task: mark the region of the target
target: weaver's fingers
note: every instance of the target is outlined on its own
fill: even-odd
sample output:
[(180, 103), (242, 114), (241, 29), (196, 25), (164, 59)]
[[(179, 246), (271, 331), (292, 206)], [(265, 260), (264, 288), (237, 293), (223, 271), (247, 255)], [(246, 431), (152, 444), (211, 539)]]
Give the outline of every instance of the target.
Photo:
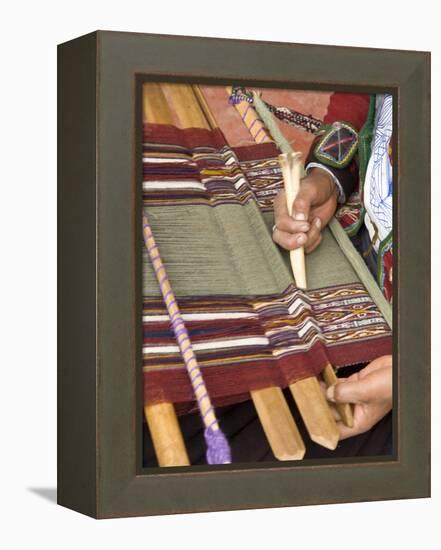
[(351, 428), (347, 426), (341, 421), (337, 421), (337, 427), (339, 431), (339, 439), (341, 440), (361, 434), (366, 432), (373, 427), (367, 419), (357, 423)]
[(362, 377), (355, 379), (350, 378), (344, 381), (340, 381), (336, 384), (327, 389), (327, 398), (331, 401), (349, 403), (367, 403), (371, 402), (378, 403), (392, 403), (392, 367), (384, 367), (375, 370)]
[(305, 242), (305, 252), (308, 253), (312, 252), (320, 243), (322, 239), (322, 235), (321, 230), (322, 226), (322, 222), (320, 218), (315, 218), (311, 225), (311, 227), (309, 231), (306, 235), (307, 238)]
[[(341, 421), (341, 417), (334, 403), (330, 402), (328, 405), (331, 412), (331, 413), (336, 421)], [(326, 384), (323, 380), (319, 379), (319, 384), (323, 394), (326, 399), (326, 394), (327, 386)]]
[(366, 385), (365, 381), (361, 382), (360, 380), (346, 380), (337, 383), (334, 385), (329, 387), (326, 392), (327, 399), (332, 402), (341, 403), (348, 403), (359, 404), (364, 402), (370, 398), (370, 390)]
[(298, 221), (289, 215), (286, 199), (285, 191), (281, 190), (274, 201), (274, 209), (275, 225), (282, 231), (294, 234), (301, 232), (305, 233), (310, 229), (310, 225), (308, 221)]
[(288, 210), (288, 208), (286, 202), (286, 195), (284, 190), (280, 190), (274, 200), (273, 206), (274, 210), (274, 213), (276, 221), (281, 216), (285, 215), (289, 215)]
[(273, 231), (273, 240), (279, 245), (287, 250), (293, 250), (302, 246), (306, 243), (307, 237), (305, 233), (298, 233), (294, 234), (282, 231), (276, 226)]
[(302, 233), (307, 233), (310, 229), (310, 223), (302, 221), (297, 221), (287, 214), (285, 215), (281, 215), (275, 220), (277, 228), (282, 231), (293, 234)]
[(292, 217), (297, 221), (303, 222), (309, 219), (311, 207), (314, 205), (316, 199), (317, 193), (316, 187), (302, 180), (299, 190), (298, 194), (293, 202), (292, 209)]
[(377, 358), (372, 361), (364, 368), (360, 372), (360, 377), (363, 377), (377, 370), (384, 368), (392, 368), (392, 355), (384, 355), (386, 356), (381, 356)]

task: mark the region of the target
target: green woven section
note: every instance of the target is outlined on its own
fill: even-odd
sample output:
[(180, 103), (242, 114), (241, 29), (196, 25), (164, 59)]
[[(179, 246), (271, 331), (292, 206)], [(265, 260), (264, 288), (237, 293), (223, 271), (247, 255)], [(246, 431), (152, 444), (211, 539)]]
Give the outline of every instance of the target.
[[(257, 205), (251, 201), (245, 205), (193, 206), (169, 206), (146, 208), (146, 212), (170, 281), (177, 296), (222, 294), (229, 295), (264, 294), (281, 292), (292, 282), (292, 278), (271, 238)], [(158, 285), (146, 253), (144, 250), (144, 272), (143, 291), (146, 296), (159, 295)]]
[(254, 94), (253, 98), (256, 111), (266, 128), (269, 132), (276, 143), (279, 149), (283, 153), (288, 153), (293, 151), (292, 147), (286, 138), (285, 138), (277, 125), (273, 116), (264, 103), (258, 96), (257, 94)]
[[(271, 230), (274, 220), (272, 213), (262, 214), (255, 202), (251, 201), (245, 205), (193, 206), (145, 208), (170, 280), (177, 296), (208, 295), (218, 294), (225, 295), (270, 294), (282, 292), (293, 281), (288, 252), (282, 250), (272, 242)], [(357, 282), (359, 279), (330, 232), (326, 229), (321, 246), (306, 258), (306, 267), (310, 289), (339, 284)], [(146, 252), (143, 251), (144, 276), (143, 293), (149, 296), (160, 295), (159, 288)]]
[[(323, 239), (319, 247), (312, 253), (305, 255), (307, 282), (310, 289), (349, 283), (360, 282), (359, 278), (349, 262), (329, 229), (326, 228), (323, 232)], [(278, 248), (283, 258), (287, 270), (291, 273), (291, 267), (289, 253), (288, 251)], [(266, 212), (264, 216), (268, 229), (272, 228), (274, 221), (273, 213)]]

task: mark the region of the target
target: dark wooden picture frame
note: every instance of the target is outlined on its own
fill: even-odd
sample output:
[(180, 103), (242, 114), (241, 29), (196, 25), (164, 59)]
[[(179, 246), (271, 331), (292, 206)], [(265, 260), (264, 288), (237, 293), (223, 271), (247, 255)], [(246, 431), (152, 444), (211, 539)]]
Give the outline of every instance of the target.
[[(58, 383), (58, 503), (96, 518), (392, 499), (430, 496), (430, 53), (424, 52), (381, 50), (98, 31), (59, 46), (59, 174), (59, 338)], [(390, 460), (373, 459), (237, 465), (142, 470), (140, 432), (142, 409), (140, 247), (141, 210), (139, 166), (140, 150), (140, 86), (146, 80), (223, 84), (229, 82), (258, 86), (321, 90), (388, 92), (394, 95), (394, 152), (394, 286), (394, 396), (395, 456)]]

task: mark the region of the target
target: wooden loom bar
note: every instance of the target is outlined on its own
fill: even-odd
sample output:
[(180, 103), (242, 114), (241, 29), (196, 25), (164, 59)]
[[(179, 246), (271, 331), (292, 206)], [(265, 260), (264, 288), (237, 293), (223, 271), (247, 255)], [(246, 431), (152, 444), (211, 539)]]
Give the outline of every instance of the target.
[(153, 123), (173, 124), (173, 118), (168, 106), (167, 102), (160, 84), (156, 83), (148, 83), (143, 85), (143, 110), (144, 120)]
[(217, 127), (217, 122), (210, 109), (203, 93), (198, 85), (194, 85), (193, 90), (198, 102), (201, 109), (208, 123), (210, 128), (213, 129)]
[[(148, 405), (144, 407), (145, 418), (149, 428), (158, 463), (161, 467), (186, 466), (190, 464), (184, 441), (173, 404), (168, 402), (158, 403), (159, 404)], [(173, 124), (173, 119), (163, 92), (159, 84), (153, 83), (143, 84), (143, 107), (144, 119), (154, 123)]]
[(190, 463), (181, 431), (178, 422), (175, 410), (173, 404), (168, 402), (165, 402), (156, 404), (144, 406), (145, 417), (148, 424), (152, 440), (159, 466), (163, 467), (182, 466), (190, 465)]
[[(353, 417), (352, 408), (349, 403), (339, 403), (335, 405), (338, 413), (340, 417), (343, 422), (347, 427), (352, 428), (353, 426)], [(323, 378), (327, 386), (335, 385), (338, 381), (338, 378), (332, 365), (328, 363), (322, 373)]]
[(192, 86), (189, 84), (177, 84), (165, 84), (163, 85), (166, 92), (166, 96), (171, 102), (178, 122), (181, 128), (201, 128), (210, 129), (210, 125), (203, 113)]
[(282, 391), (279, 387), (270, 387), (259, 390), (251, 391), (250, 393), (260, 421), (273, 453), (280, 460), (299, 460), (303, 458), (306, 450), (305, 446), (295, 422), (292, 416)]

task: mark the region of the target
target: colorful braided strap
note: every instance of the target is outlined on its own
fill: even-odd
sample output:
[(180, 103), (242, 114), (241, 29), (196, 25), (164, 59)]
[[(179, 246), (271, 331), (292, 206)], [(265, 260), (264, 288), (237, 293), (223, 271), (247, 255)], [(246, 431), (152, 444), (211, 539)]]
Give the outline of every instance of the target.
[(231, 464), (231, 451), (227, 440), (220, 428), (201, 372), (196, 359), (189, 336), (159, 252), (146, 216), (143, 215), (143, 232), (144, 240), (153, 268), (155, 272), (177, 342), (191, 382), (205, 428), (204, 435), (207, 446), (206, 457), (208, 464)]

